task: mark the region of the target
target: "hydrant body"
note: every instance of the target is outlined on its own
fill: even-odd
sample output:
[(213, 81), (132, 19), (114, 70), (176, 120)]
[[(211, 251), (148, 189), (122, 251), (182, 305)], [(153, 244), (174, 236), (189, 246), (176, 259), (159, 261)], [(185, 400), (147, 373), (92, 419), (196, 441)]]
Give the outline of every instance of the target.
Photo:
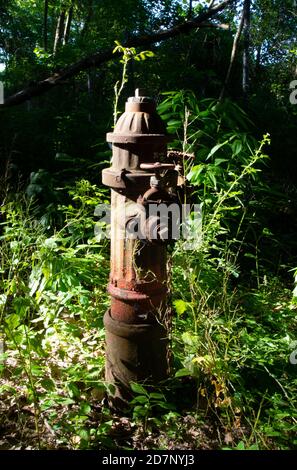
[(112, 133), (107, 134), (107, 140), (113, 144), (112, 167), (103, 170), (102, 182), (111, 188), (111, 266), (108, 290), (111, 296), (111, 306), (104, 316), (104, 321), (106, 332), (106, 381), (115, 385), (115, 392), (112, 400), (113, 406), (120, 407), (130, 398), (130, 382), (155, 383), (166, 378), (168, 372), (167, 349), (168, 344), (166, 323), (167, 307), (167, 294), (166, 243), (159, 240), (151, 240), (144, 227), (142, 238), (131, 233), (131, 224), (140, 228), (139, 208), (142, 217), (144, 212), (143, 198), (145, 194), (156, 195), (155, 200), (162, 196), (165, 190), (152, 189), (152, 181), (155, 177), (154, 164), (161, 161), (167, 152), (167, 137), (164, 124), (156, 112), (155, 104), (152, 100), (138, 95), (127, 100), (125, 112), (119, 119)]

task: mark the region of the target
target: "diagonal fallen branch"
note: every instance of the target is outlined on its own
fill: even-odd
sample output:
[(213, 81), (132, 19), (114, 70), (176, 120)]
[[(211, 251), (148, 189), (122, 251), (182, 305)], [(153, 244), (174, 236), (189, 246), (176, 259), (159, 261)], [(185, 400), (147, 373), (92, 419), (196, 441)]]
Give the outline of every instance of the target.
[[(80, 72), (93, 67), (97, 67), (110, 60), (114, 57), (113, 51), (113, 47), (104, 51), (100, 51), (88, 56), (73, 64), (53, 74), (47, 78), (37, 82), (12, 95), (5, 100), (4, 104), (0, 105), (0, 109), (6, 107), (14, 106), (22, 103), (34, 97), (39, 96), (70, 78), (75, 76)], [(203, 12), (196, 17), (186, 22), (166, 30), (162, 30), (152, 34), (144, 36), (134, 36), (122, 44), (126, 47), (134, 47), (145, 46), (184, 34), (190, 33), (188, 32), (199, 27), (210, 26), (204, 23), (214, 16), (236, 0), (225, 0), (216, 6)]]

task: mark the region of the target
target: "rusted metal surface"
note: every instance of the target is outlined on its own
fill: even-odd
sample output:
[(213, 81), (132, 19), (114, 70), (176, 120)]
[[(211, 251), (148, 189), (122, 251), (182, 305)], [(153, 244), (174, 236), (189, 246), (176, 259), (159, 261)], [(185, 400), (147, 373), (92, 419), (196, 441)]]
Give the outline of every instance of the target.
[[(103, 170), (102, 182), (111, 188), (111, 260), (110, 279), (108, 290), (111, 296), (111, 306), (104, 318), (106, 333), (106, 380), (115, 384), (115, 394), (111, 403), (117, 406), (124, 403), (129, 397), (129, 383), (144, 380), (152, 383), (166, 378), (168, 367), (166, 350), (168, 341), (164, 319), (167, 307), (166, 245), (161, 235), (153, 244), (150, 239), (151, 226), (162, 234), (162, 227), (156, 226), (156, 220), (145, 220), (144, 227), (145, 238), (140, 239), (127, 236), (129, 224), (133, 222), (140, 208), (158, 200), (163, 201), (170, 201), (172, 197), (167, 193), (166, 184), (176, 184), (177, 174), (174, 170), (174, 165), (162, 162), (166, 157), (168, 137), (163, 123), (156, 111), (154, 102), (137, 92), (135, 97), (129, 98), (124, 113), (118, 120), (113, 133), (107, 133), (107, 141), (113, 143), (112, 167)], [(169, 176), (162, 179), (160, 171), (167, 171)]]
[(158, 382), (165, 378), (167, 374), (167, 363), (166, 359), (167, 351), (167, 330), (158, 324), (145, 323), (131, 324), (117, 321), (111, 317), (111, 312), (107, 311), (104, 318), (106, 333), (107, 354), (106, 361), (106, 381), (115, 385), (116, 390), (113, 398), (111, 401), (112, 406), (119, 409), (123, 407), (130, 396), (130, 384), (135, 381)]

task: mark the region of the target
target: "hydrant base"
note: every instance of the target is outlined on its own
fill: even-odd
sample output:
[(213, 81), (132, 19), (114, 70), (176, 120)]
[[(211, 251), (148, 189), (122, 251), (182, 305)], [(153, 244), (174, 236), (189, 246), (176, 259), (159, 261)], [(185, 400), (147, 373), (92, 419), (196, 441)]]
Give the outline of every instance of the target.
[(114, 394), (110, 399), (113, 405), (121, 407), (123, 404), (128, 402), (131, 397), (131, 391), (130, 384), (133, 382), (144, 382), (148, 385), (157, 383), (167, 378), (168, 374), (167, 352), (168, 344), (168, 340), (165, 327), (158, 323), (128, 324), (115, 320), (111, 316), (109, 309), (104, 316), (104, 323), (106, 331), (106, 381), (113, 384), (115, 388)]

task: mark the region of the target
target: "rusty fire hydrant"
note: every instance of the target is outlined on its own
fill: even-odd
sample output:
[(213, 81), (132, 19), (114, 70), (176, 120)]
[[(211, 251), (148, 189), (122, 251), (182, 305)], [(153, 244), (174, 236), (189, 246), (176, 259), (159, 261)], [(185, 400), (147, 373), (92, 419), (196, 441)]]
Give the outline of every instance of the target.
[[(168, 312), (167, 297), (166, 241), (168, 237), (168, 228), (155, 216), (148, 216), (148, 209), (153, 204), (170, 202), (174, 196), (171, 189), (176, 186), (177, 176), (174, 165), (166, 162), (168, 137), (166, 133), (164, 124), (156, 111), (155, 103), (140, 90), (136, 90), (135, 96), (128, 99), (124, 113), (119, 119), (112, 133), (107, 133), (107, 141), (113, 144), (112, 167), (103, 170), (102, 179), (103, 183), (111, 188), (111, 269), (108, 290), (111, 296), (111, 306), (104, 316), (104, 323), (106, 331), (106, 381), (115, 385), (115, 392), (111, 400), (114, 407), (121, 407), (130, 398), (130, 382), (156, 383), (168, 377), (168, 362), (167, 358), (168, 334), (165, 318)], [(138, 236), (132, 233), (137, 225)]]

